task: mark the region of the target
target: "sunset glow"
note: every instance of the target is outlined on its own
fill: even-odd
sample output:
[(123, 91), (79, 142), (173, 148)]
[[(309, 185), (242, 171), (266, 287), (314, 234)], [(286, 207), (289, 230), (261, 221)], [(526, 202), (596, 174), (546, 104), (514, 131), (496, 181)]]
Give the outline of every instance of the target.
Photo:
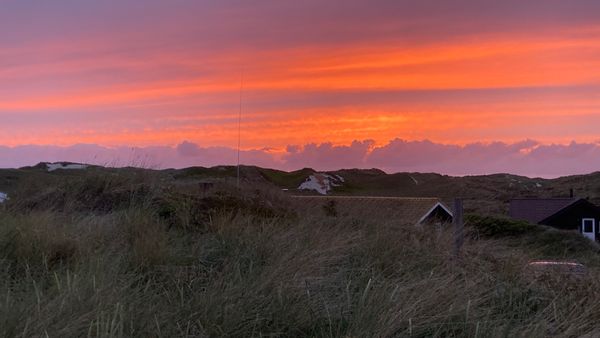
[(0, 6), (0, 146), (13, 147), (29, 145), (68, 147), (77, 144), (92, 144), (104, 147), (174, 147), (185, 141), (204, 147), (235, 147), (237, 143), (240, 85), (243, 80), (241, 142), (245, 151), (265, 149), (282, 154), (290, 146), (325, 143), (348, 147), (355, 141), (371, 140), (373, 147), (386, 145), (395, 138), (410, 141), (428, 140), (447, 145), (502, 142), (513, 143), (532, 138), (541, 144), (599, 143), (600, 116), (600, 5), (593, 1), (463, 1), (453, 2), (371, 1), (291, 2), (281, 1), (241, 2), (195, 1), (160, 1), (44, 2), (8, 0)]

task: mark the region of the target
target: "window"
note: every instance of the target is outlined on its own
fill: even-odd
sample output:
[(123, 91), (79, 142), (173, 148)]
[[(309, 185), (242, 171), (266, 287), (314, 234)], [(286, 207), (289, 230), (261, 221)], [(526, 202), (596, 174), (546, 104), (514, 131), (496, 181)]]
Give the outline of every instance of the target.
[(588, 233), (593, 233), (594, 231), (595, 220), (593, 219), (583, 219), (583, 232)]

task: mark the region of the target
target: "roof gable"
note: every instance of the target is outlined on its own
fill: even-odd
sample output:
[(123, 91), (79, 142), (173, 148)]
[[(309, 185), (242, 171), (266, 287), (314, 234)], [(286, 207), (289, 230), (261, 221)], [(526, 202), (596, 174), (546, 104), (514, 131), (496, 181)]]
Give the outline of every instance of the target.
[(453, 215), (452, 211), (450, 211), (448, 207), (445, 206), (442, 202), (438, 201), (436, 204), (431, 207), (431, 209), (420, 218), (417, 224), (421, 224), (429, 219), (432, 214), (438, 209), (443, 212), (445, 212), (450, 219), (453, 219)]

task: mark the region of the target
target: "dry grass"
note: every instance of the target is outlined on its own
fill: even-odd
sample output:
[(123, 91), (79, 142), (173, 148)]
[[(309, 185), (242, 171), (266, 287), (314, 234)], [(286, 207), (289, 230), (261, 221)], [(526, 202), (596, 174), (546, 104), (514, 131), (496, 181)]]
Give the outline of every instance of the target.
[[(515, 245), (514, 238), (472, 238), (467, 241), (460, 261), (451, 257), (452, 236), (448, 230), (433, 228), (399, 227), (397, 223), (384, 217), (370, 220), (277, 212), (286, 207), (285, 198), (277, 193), (251, 189), (240, 192), (226, 188), (199, 200), (158, 185), (141, 181), (150, 188), (143, 195), (131, 193), (119, 203), (104, 203), (106, 196), (93, 196), (73, 208), (57, 208), (55, 204), (12, 204), (0, 213), (0, 335), (6, 337), (50, 336), (139, 337), (257, 337), (261, 336), (294, 337), (523, 337), (578, 336), (598, 332), (596, 328), (600, 318), (599, 283), (594, 256), (586, 258), (592, 272), (582, 280), (542, 283), (531, 281), (523, 272), (524, 263), (541, 253), (527, 246)], [(118, 181), (110, 185), (81, 183), (81, 187), (102, 187), (99, 193), (114, 196), (114, 192), (133, 185)], [(173, 215), (166, 217), (157, 210), (157, 195), (162, 203), (170, 203)], [(203, 227), (194, 226), (193, 217), (199, 214), (211, 216), (202, 218)], [(74, 201), (79, 194), (64, 190), (65, 201)], [(60, 183), (54, 189), (65, 189)]]

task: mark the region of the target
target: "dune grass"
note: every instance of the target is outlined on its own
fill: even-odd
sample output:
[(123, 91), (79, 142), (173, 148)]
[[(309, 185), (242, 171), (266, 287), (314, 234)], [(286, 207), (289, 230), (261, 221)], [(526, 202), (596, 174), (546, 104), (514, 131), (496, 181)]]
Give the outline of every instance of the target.
[[(358, 219), (296, 213), (284, 195), (252, 186), (239, 191), (224, 184), (202, 198), (167, 184), (150, 175), (121, 176), (94, 174), (37, 189), (25, 186), (0, 212), (0, 337), (46, 336), (51, 337), (446, 337), (525, 337), (576, 336), (595, 333), (600, 314), (598, 275), (594, 265), (582, 280), (561, 279), (556, 283), (540, 283), (527, 278), (522, 269), (528, 260), (544, 253), (533, 244), (530, 248), (524, 238), (517, 246), (512, 238), (474, 237), (467, 240), (459, 260), (451, 256), (452, 235), (449, 229), (398, 226), (398, 222), (384, 218)], [(576, 253), (592, 257), (591, 251)]]

